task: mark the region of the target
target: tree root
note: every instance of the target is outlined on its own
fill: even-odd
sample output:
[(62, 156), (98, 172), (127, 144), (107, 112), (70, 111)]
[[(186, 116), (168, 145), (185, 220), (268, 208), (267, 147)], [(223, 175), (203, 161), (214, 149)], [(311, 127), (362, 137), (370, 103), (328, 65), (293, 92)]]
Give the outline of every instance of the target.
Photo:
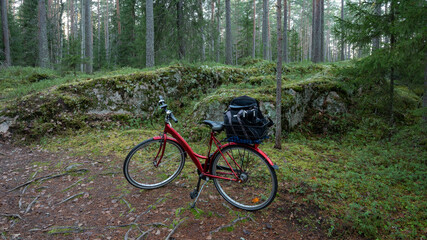
[(23, 218), (18, 214), (8, 214), (4, 213), (6, 214), (0, 213), (0, 216), (4, 217), (13, 218), (20, 218), (18, 219), (23, 220)]
[(251, 216), (247, 215), (243, 217), (239, 217), (234, 220), (229, 224), (222, 226), (219, 227), (214, 230), (210, 231), (210, 234), (216, 233), (222, 230), (223, 229), (230, 227), (233, 227), (237, 222), (242, 221), (246, 219), (252, 219)]
[(185, 218), (177, 224), (176, 225), (173, 229), (168, 235), (165, 239), (165, 240), (169, 240), (173, 234), (174, 234), (177, 229), (187, 218)]
[(26, 214), (27, 213), (31, 210), (32, 205), (37, 201), (40, 196), (40, 195), (36, 197), (27, 207), (24, 213)]
[(80, 192), (80, 193), (73, 195), (65, 199), (58, 203), (56, 204), (58, 205), (64, 203), (73, 199), (84, 195), (85, 194), (87, 193), (85, 192)]
[(28, 185), (35, 182), (43, 181), (51, 179), (60, 177), (73, 173), (81, 173), (86, 172), (89, 170), (87, 169), (77, 169), (79, 170), (74, 170), (68, 171), (64, 173), (55, 175), (52, 174), (45, 176), (33, 179), (15, 187), (12, 189), (7, 191), (7, 192), (11, 192), (15, 190), (19, 189)]

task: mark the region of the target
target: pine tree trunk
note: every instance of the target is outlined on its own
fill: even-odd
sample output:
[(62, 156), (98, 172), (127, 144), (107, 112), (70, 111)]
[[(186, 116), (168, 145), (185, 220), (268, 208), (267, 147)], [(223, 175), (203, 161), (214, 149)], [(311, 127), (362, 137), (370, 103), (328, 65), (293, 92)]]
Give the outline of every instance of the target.
[(85, 50), (86, 45), (85, 43), (86, 39), (85, 34), (86, 36), (85, 25), (85, 19), (86, 15), (85, 13), (86, 9), (85, 9), (83, 0), (82, 0), (81, 5), (81, 24), (80, 22), (81, 28), (81, 62), (80, 69), (81, 67), (81, 72), (85, 72), (85, 55), (86, 57)]
[(58, 26), (58, 55), (57, 62), (58, 64), (61, 63), (63, 55), (63, 42), (62, 25), (62, 20), (64, 8), (63, 0), (60, 0), (59, 3), (60, 13), (59, 11)]
[(272, 52), (271, 39), (271, 35), (270, 20), (268, 16), (267, 18), (268, 34), (268, 41), (267, 39), (268, 46), (268, 60), (271, 61), (272, 61)]
[(109, 0), (106, 0), (106, 10), (104, 15), (104, 19), (105, 37), (105, 46), (106, 58), (107, 66), (110, 66), (110, 42), (109, 25)]
[[(390, 125), (392, 126), (394, 123), (394, 112), (393, 114), (394, 108), (394, 90), (395, 72), (394, 63), (391, 64), (390, 75), (390, 98), (389, 103)], [(392, 30), (393, 28), (390, 38), (390, 51), (391, 55), (394, 53), (395, 49), (396, 38), (394, 32), (394, 31), (397, 31), (393, 29), (395, 26), (395, 10), (394, 1), (391, 2), (390, 11), (390, 19)]]
[(200, 27), (201, 39), (202, 39), (201, 44), (201, 61), (204, 62), (206, 58), (205, 56), (206, 54), (205, 42), (206, 40), (204, 29), (204, 25), (203, 8), (203, 4), (202, 0), (197, 0), (199, 1), (199, 5), (198, 14)]
[(185, 50), (183, 32), (183, 23), (184, 25), (183, 16), (183, 2), (182, 0), (178, 0), (177, 3), (177, 26), (178, 46), (178, 58), (181, 60), (185, 58)]
[(215, 51), (215, 18), (214, 20), (215, 12), (215, 0), (211, 0), (211, 24), (210, 28), (211, 34), (211, 45), (210, 58), (213, 62), (214, 59)]
[(255, 58), (256, 56), (256, 0), (253, 0), (253, 26), (252, 47), (252, 58)]
[(46, 10), (45, 0), (38, 0), (38, 19), (39, 17), (38, 26), (39, 29), (38, 34), (38, 44), (39, 66), (43, 68), (45, 68), (49, 67), (49, 59), (47, 31), (47, 27)]
[(146, 3), (146, 67), (152, 67), (155, 65), (154, 46), (154, 25), (153, 4), (153, 0), (147, 0)]
[(116, 7), (117, 23), (118, 33), (120, 36), (121, 32), (121, 24), (120, 9), (120, 3), (119, 1), (121, 0), (116, 0)]
[(0, 4), (1, 10), (2, 29), (3, 35), (3, 39), (4, 49), (5, 59), (4, 66), (6, 67), (11, 66), (11, 64), (10, 45), (9, 38), (10, 40), (9, 33), (8, 21), (7, 12), (7, 5), (6, 1), (8, 0), (0, 0), (1, 2), (1, 6)]
[[(341, 37), (341, 54), (340, 59), (342, 62), (345, 58), (344, 53), (345, 44), (344, 43), (344, 36), (342, 32)], [(341, 20), (344, 20), (344, 0), (341, 0)], [(342, 28), (341, 31), (344, 31)]]
[(85, 12), (85, 22), (84, 20), (85, 28), (85, 51), (86, 63), (85, 72), (89, 74), (93, 73), (93, 39), (91, 11), (91, 1), (93, 0), (84, 0), (85, 6), (84, 4)]
[(231, 22), (231, 11), (230, 0), (226, 0), (225, 3), (226, 1), (226, 64), (232, 65), (232, 41)]
[(323, 48), (322, 46), (324, 42), (323, 39), (323, 22), (322, 18), (323, 14), (323, 0), (313, 0), (313, 8), (312, 29), (312, 37), (311, 54), (311, 58), (312, 62), (317, 63), (323, 61)]
[(426, 65), (425, 65), (424, 82), (424, 87), (423, 104), (424, 111), (423, 114), (423, 119), (427, 124), (427, 51), (425, 54), (425, 61)]
[(101, 53), (100, 55), (101, 47), (101, 11), (101, 0), (98, 0), (97, 9), (98, 13), (97, 22), (97, 57), (96, 56), (97, 62), (97, 68), (99, 69), (101, 66)]
[(283, 51), (282, 49), (283, 60), (286, 64), (288, 61), (288, 29), (288, 24), (287, 13), (288, 15), (287, 8), (287, 0), (283, 0), (283, 17), (284, 15), (283, 22), (283, 41), (282, 45)]
[(220, 46), (221, 42), (220, 25), (220, 0), (218, 0), (217, 9), (218, 7), (217, 14), (217, 42), (216, 53), (217, 51), (216, 58), (216, 62), (220, 62)]
[[(277, 71), (276, 80), (277, 84), (276, 89), (276, 124), (275, 143), (274, 148), (279, 149), (281, 149), (281, 134), (282, 130), (281, 125), (281, 100), (282, 78), (282, 41), (281, 18), (281, 0), (277, 0), (277, 14), (276, 12), (277, 20), (277, 52), (278, 50), (277, 59)], [(285, 14), (284, 14), (286, 17), (286, 7), (285, 10)], [(285, 24), (286, 26), (286, 20), (285, 22), (284, 26)], [(286, 5), (286, 0), (285, 3)]]
[(268, 0), (263, 0), (263, 14), (262, 33), (263, 52), (263, 59), (265, 60), (269, 60), (269, 55), (268, 57), (269, 52), (268, 45), (269, 47), (268, 38)]

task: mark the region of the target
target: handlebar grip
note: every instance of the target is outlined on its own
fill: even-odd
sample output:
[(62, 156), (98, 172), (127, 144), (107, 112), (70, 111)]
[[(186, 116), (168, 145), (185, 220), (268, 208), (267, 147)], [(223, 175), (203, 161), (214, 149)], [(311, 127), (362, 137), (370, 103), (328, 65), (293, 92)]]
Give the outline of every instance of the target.
[(176, 123), (178, 123), (178, 121), (174, 115), (173, 114), (172, 112), (170, 116), (172, 120)]

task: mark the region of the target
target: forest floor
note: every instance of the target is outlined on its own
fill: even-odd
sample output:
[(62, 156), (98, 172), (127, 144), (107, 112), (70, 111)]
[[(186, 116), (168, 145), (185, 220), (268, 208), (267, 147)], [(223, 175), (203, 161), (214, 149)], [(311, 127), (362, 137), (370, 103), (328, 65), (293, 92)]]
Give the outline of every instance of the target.
[[(190, 208), (191, 201), (189, 194), (196, 184), (196, 176), (188, 178), (179, 177), (166, 187), (154, 190), (140, 190), (127, 183), (122, 174), (122, 159), (112, 155), (105, 157), (75, 156), (69, 152), (60, 153), (50, 152), (38, 147), (24, 147), (2, 142), (0, 148), (0, 167), (2, 174), (0, 178), (0, 232), (3, 239), (166, 239), (169, 235), (170, 239), (327, 239), (327, 234), (317, 226), (305, 226), (297, 220), (305, 215), (313, 215), (321, 219), (316, 209), (306, 209), (298, 216), (287, 207), (292, 201), (279, 186), (280, 200), (276, 199), (268, 208), (254, 212), (248, 212), (235, 208), (222, 199), (211, 182), (206, 185), (194, 209)], [(187, 169), (191, 163), (187, 162)]]

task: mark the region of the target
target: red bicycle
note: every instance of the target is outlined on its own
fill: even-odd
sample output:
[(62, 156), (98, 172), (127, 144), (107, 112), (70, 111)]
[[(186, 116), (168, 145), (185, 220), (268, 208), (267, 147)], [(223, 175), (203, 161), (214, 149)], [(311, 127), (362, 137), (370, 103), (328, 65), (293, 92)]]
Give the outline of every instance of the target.
[[(197, 167), (199, 177), (197, 186), (190, 194), (191, 198), (196, 199), (193, 204), (194, 206), (205, 184), (212, 178), (216, 188), (222, 197), (235, 207), (250, 211), (258, 210), (266, 207), (274, 200), (278, 185), (275, 171), (278, 167), (270, 159), (259, 147), (259, 143), (251, 145), (231, 142), (223, 145), (215, 136), (224, 129), (223, 123), (206, 120), (202, 122), (211, 127), (208, 153), (205, 157), (194, 152), (189, 145), (171, 125), (170, 120), (178, 122), (171, 110), (167, 109), (164, 99), (160, 96), (159, 107), (165, 111), (165, 126), (163, 134), (144, 141), (133, 148), (126, 157), (123, 170), (127, 181), (135, 187), (143, 189), (153, 189), (161, 187), (173, 181), (180, 173), (184, 166), (187, 155)], [(206, 181), (200, 189), (200, 183), (202, 179)], [(205, 160), (204, 165), (198, 159)], [(216, 150), (211, 149), (214, 143)]]

